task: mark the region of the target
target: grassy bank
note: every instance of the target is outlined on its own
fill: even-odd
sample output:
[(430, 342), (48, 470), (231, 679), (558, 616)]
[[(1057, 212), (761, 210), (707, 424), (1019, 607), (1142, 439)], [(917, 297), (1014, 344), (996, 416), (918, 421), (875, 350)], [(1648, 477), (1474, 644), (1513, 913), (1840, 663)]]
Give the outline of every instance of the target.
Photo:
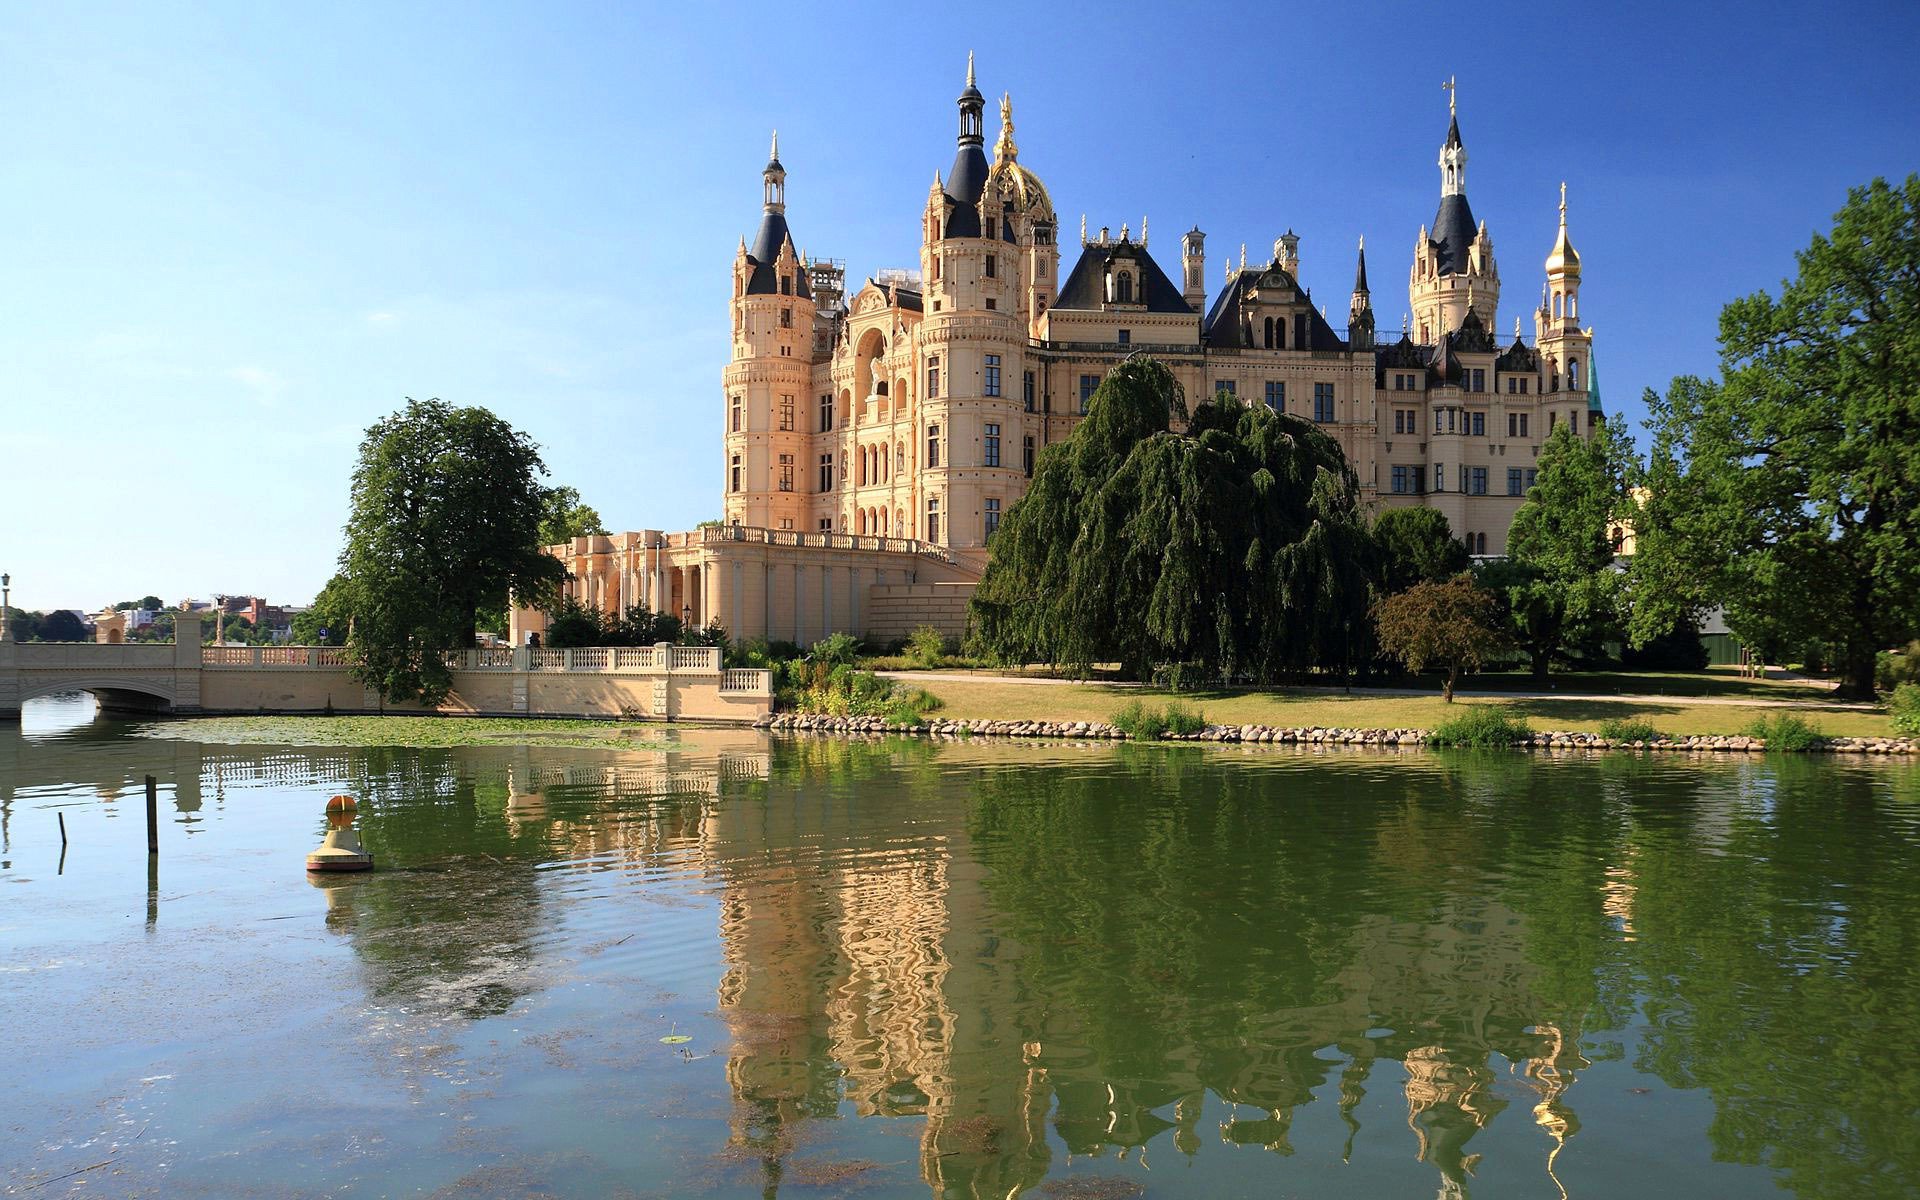
[(217, 744), (437, 748), (465, 746), (546, 746), (576, 748), (660, 750), (668, 748), (661, 725), (559, 719), (476, 718), (390, 715), (340, 717), (306, 716), (215, 717), (156, 722), (141, 729), (142, 735)]
[(1117, 688), (1100, 684), (1068, 684), (1041, 687), (1009, 682), (930, 680), (921, 685), (944, 702), (939, 715), (960, 719), (1105, 721), (1135, 700), (1154, 706), (1176, 701), (1201, 711), (1212, 724), (1430, 729), (1468, 704), (1496, 707), (1539, 730), (1599, 732), (1601, 723), (1609, 719), (1644, 720), (1664, 734), (1737, 734), (1760, 716), (1793, 711), (1813, 723), (1824, 734), (1836, 736), (1891, 736), (1894, 731), (1885, 713), (1838, 710), (1812, 703), (1758, 707), (1693, 703), (1685, 698), (1596, 700), (1534, 699), (1476, 696), (1447, 705), (1436, 695), (1329, 694), (1320, 692), (1219, 690), (1172, 693), (1150, 688)]

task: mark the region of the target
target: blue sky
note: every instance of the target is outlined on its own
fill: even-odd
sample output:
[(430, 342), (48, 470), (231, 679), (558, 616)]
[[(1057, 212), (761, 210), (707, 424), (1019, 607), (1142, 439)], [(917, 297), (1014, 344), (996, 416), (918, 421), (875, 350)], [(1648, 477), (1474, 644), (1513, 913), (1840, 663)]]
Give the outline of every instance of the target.
[(769, 128), (779, 127), (794, 235), (808, 252), (845, 259), (854, 278), (916, 262), (917, 218), (933, 173), (948, 166), (967, 50), (977, 50), (982, 91), (1012, 91), (1022, 160), (1049, 185), (1064, 226), (1152, 222), (1154, 252), (1173, 271), (1179, 232), (1197, 223), (1208, 233), (1210, 280), (1242, 242), (1260, 259), (1287, 227), (1300, 233), (1303, 280), (1340, 316), (1362, 234), (1382, 328), (1398, 329), (1414, 235), (1435, 213), (1447, 75), (1458, 76), (1470, 200), (1491, 231), (1505, 284), (1499, 330), (1535, 303), (1564, 178), (1608, 407), (1638, 422), (1642, 388), (1714, 368), (1718, 307), (1731, 297), (1778, 282), (1855, 184), (1920, 169), (1920, 16), (1911, 3), (1810, 9), (1786, 5), (1021, 5), (770, 7), (715, 5), (13, 5), (0, 12), (0, 355), (1, 569), (13, 573), (17, 605), (90, 607), (155, 591), (169, 600), (221, 590), (304, 602), (332, 571), (359, 434), (410, 395), (489, 406), (540, 441), (556, 481), (576, 484), (614, 528), (682, 528), (719, 513), (721, 391), (730, 254), (755, 223)]

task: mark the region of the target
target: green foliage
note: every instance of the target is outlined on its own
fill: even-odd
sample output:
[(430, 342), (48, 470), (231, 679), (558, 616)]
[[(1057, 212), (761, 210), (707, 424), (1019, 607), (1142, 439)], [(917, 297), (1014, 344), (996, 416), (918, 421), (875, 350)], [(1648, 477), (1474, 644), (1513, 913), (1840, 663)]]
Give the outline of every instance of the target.
[(1170, 702), (1163, 708), (1156, 708), (1136, 698), (1110, 717), (1110, 723), (1134, 740), (1145, 741), (1157, 740), (1169, 733), (1185, 736), (1200, 732), (1207, 725), (1203, 714), (1178, 702)]
[(581, 536), (606, 535), (608, 531), (595, 509), (581, 502), (579, 490), (569, 485), (545, 489), (542, 501), (542, 516), (539, 536), (542, 545), (555, 545)]
[[(291, 641), (299, 645), (345, 645), (351, 616), (348, 606), (351, 593), (343, 576), (336, 573), (322, 588), (306, 611), (295, 615), (291, 622)], [(328, 635), (323, 639), (319, 633), (324, 629)]]
[(809, 648), (809, 655), (815, 662), (835, 666), (850, 666), (856, 661), (859, 645), (858, 640), (843, 632), (837, 632), (815, 643)]
[(1602, 737), (1614, 742), (1651, 742), (1661, 739), (1664, 735), (1649, 722), (1643, 719), (1614, 717), (1604, 719), (1600, 724), (1599, 732)]
[(1903, 682), (1894, 688), (1888, 703), (1890, 718), (1896, 730), (1906, 735), (1920, 735), (1920, 682)]
[(1472, 559), (1463, 543), (1453, 535), (1446, 517), (1439, 510), (1426, 507), (1386, 509), (1375, 520), (1371, 531), (1378, 557), (1382, 594), (1399, 594), (1419, 583), (1443, 580), (1470, 569)]
[(157, 595), (147, 594), (140, 599), (137, 607), (152, 612), (157, 612), (166, 607), (163, 601)]
[(1380, 599), (1372, 609), (1379, 642), (1384, 652), (1403, 661), (1411, 672), (1418, 673), (1431, 664), (1446, 669), (1442, 698), (1451, 703), (1461, 672), (1478, 670), (1484, 660), (1503, 644), (1496, 598), (1463, 573), (1441, 581), (1421, 582), (1399, 594)]
[(1768, 750), (1802, 752), (1816, 748), (1823, 740), (1820, 729), (1795, 713), (1780, 713), (1770, 716), (1760, 717), (1749, 724), (1744, 731), (1746, 736), (1764, 739)]
[(700, 630), (686, 630), (680, 618), (667, 613), (655, 613), (641, 606), (629, 607), (624, 614), (616, 615), (580, 603), (570, 596), (563, 596), (548, 609), (548, 628), (542, 640), (547, 648), (570, 648), (591, 646), (644, 647), (661, 643), (718, 646), (726, 657), (728, 632), (717, 621)]
[(1920, 683), (1920, 639), (1908, 643), (1902, 651), (1881, 651), (1876, 657), (1876, 683), (1880, 691), (1891, 691), (1904, 683)]
[(439, 702), (451, 683), (442, 652), (473, 644), (478, 609), (505, 605), (510, 595), (528, 604), (545, 604), (565, 577), (565, 566), (540, 550), (549, 491), (538, 480), (547, 473), (534, 442), (485, 409), (409, 400), (406, 408), (369, 428), (352, 479), (351, 508), (340, 564), (353, 623), (349, 643), (356, 678), (392, 701)]
[(1535, 679), (1545, 680), (1553, 661), (1600, 657), (1600, 644), (1617, 631), (1621, 614), (1624, 576), (1613, 568), (1612, 528), (1634, 512), (1629, 490), (1638, 472), (1630, 439), (1617, 423), (1603, 423), (1584, 439), (1565, 423), (1551, 432), (1540, 455), (1536, 482), (1513, 519), (1508, 536), (1508, 562), (1487, 565), (1480, 581), (1502, 595), (1511, 640), (1529, 655)]
[(1206, 723), (1203, 713), (1175, 701), (1168, 703), (1164, 711), (1165, 720), (1168, 732), (1180, 735), (1189, 735), (1197, 733), (1205, 728)]
[(1164, 711), (1145, 704), (1136, 698), (1110, 716), (1109, 722), (1130, 738), (1141, 741), (1158, 740), (1167, 730), (1167, 722)]
[(79, 642), (87, 639), (87, 629), (80, 617), (68, 610), (56, 609), (39, 618), (34, 636), (37, 640), (49, 642)]
[(1214, 676), (1264, 680), (1342, 662), (1349, 652), (1364, 649), (1370, 543), (1359, 507), (1357, 483), (1336, 442), (1311, 422), (1222, 396), (1201, 405), (1180, 433), (1172, 425), (1187, 416), (1179, 388), (1166, 365), (1138, 356), (1110, 371), (1070, 438), (1042, 455), (1028, 495), (1013, 506), (996, 537), (995, 551), (971, 605), (979, 645), (1002, 662), (1045, 662), (1085, 671), (1094, 662), (1117, 662), (1133, 678), (1144, 678), (1157, 662), (1202, 662)]
[(1795, 648), (1810, 639), (1833, 643), (1848, 694), (1865, 698), (1873, 689), (1875, 652), (1920, 632), (1920, 449), (1920, 243), (1920, 174), (1894, 188), (1881, 179), (1851, 191), (1828, 236), (1818, 236), (1797, 257), (1798, 273), (1774, 296), (1762, 291), (1730, 303), (1721, 313), (1721, 382), (1676, 378), (1664, 396), (1648, 393), (1653, 439), (1647, 513), (1637, 533), (1635, 637), (1670, 627), (1675, 619), (1724, 603), (1729, 627), (1747, 644)]
[(908, 657), (922, 666), (932, 667), (938, 664), (947, 651), (947, 639), (940, 631), (929, 625), (922, 625), (915, 628), (908, 637), (905, 649)]
[(1489, 705), (1470, 705), (1457, 715), (1442, 722), (1426, 735), (1426, 744), (1434, 746), (1484, 749), (1512, 747), (1532, 732), (1525, 721), (1512, 718), (1502, 709)]

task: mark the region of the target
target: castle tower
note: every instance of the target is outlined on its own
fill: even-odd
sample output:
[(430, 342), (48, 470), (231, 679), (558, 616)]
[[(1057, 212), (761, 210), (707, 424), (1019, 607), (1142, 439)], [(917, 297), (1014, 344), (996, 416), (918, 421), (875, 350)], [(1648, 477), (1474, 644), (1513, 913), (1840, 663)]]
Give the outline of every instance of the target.
[(1423, 227), (1416, 248), (1408, 287), (1418, 341), (1432, 345), (1444, 332), (1460, 329), (1470, 304), (1486, 328), (1494, 328), (1499, 294), (1499, 278), (1491, 240), (1483, 222), (1476, 223), (1466, 195), (1465, 172), (1467, 157), (1457, 120), (1457, 96), (1452, 79), (1443, 85), (1449, 92), (1450, 126), (1438, 160), (1442, 178), (1441, 201), (1430, 233)]
[[(925, 315), (920, 327), (914, 420), (918, 494), (912, 527), (920, 539), (965, 550), (982, 547), (1014, 500), (1025, 492), (1023, 440), (1036, 432), (1038, 418), (1025, 412), (1028, 374), (1026, 347), (1037, 309), (1052, 299), (1057, 258), (1051, 208), (1036, 180), (1018, 166), (1012, 141), (1010, 101), (1003, 105), (1003, 161), (990, 168), (983, 149), (983, 97), (976, 84), (970, 54), (966, 86), (958, 98), (959, 120), (956, 155), (945, 179), (929, 192), (921, 254)], [(1031, 183), (1024, 212), (1016, 197)]]
[(1205, 256), (1204, 245), (1205, 235), (1197, 225), (1182, 237), (1183, 299), (1198, 312), (1206, 312), (1207, 291), (1205, 280)]
[(794, 530), (804, 528), (808, 502), (802, 473), (810, 443), (803, 411), (808, 396), (815, 334), (815, 309), (808, 272), (795, 247), (785, 216), (785, 170), (778, 158), (776, 134), (763, 177), (763, 217), (751, 247), (743, 240), (735, 255), (731, 304), (732, 356), (724, 372), (724, 514), (728, 523)]
[(1590, 370), (1591, 330), (1583, 330), (1578, 323), (1578, 299), (1581, 277), (1581, 261), (1569, 238), (1567, 223), (1566, 186), (1562, 182), (1559, 210), (1559, 226), (1556, 242), (1545, 262), (1546, 282), (1541, 305), (1535, 316), (1537, 341), (1550, 394), (1558, 394), (1549, 404), (1556, 419), (1572, 419), (1578, 431), (1588, 431), (1588, 423), (1581, 416), (1587, 409), (1587, 393), (1591, 385)]
[(1364, 236), (1359, 241), (1355, 281), (1350, 300), (1348, 331), (1348, 340), (1354, 350), (1371, 349), (1373, 345), (1375, 324), (1371, 305), (1364, 249)]

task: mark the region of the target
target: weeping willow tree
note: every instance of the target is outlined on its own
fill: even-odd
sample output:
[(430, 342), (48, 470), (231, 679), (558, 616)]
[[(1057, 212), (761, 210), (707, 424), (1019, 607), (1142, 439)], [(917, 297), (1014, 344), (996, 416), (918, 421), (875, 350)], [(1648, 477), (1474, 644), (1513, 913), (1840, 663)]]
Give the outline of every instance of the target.
[(1096, 662), (1115, 662), (1140, 678), (1161, 663), (1197, 664), (1208, 676), (1264, 681), (1351, 661), (1369, 647), (1366, 618), (1371, 550), (1354, 476), (1336, 443), (1312, 423), (1221, 395), (1189, 414), (1170, 370), (1152, 359), (1136, 358), (1116, 367), (1093, 395), (1086, 417), (1068, 440), (1042, 453), (1030, 492), (1012, 507), (994, 540), (992, 559), (973, 600), (972, 623), (983, 649), (1005, 660), (1084, 668)]

